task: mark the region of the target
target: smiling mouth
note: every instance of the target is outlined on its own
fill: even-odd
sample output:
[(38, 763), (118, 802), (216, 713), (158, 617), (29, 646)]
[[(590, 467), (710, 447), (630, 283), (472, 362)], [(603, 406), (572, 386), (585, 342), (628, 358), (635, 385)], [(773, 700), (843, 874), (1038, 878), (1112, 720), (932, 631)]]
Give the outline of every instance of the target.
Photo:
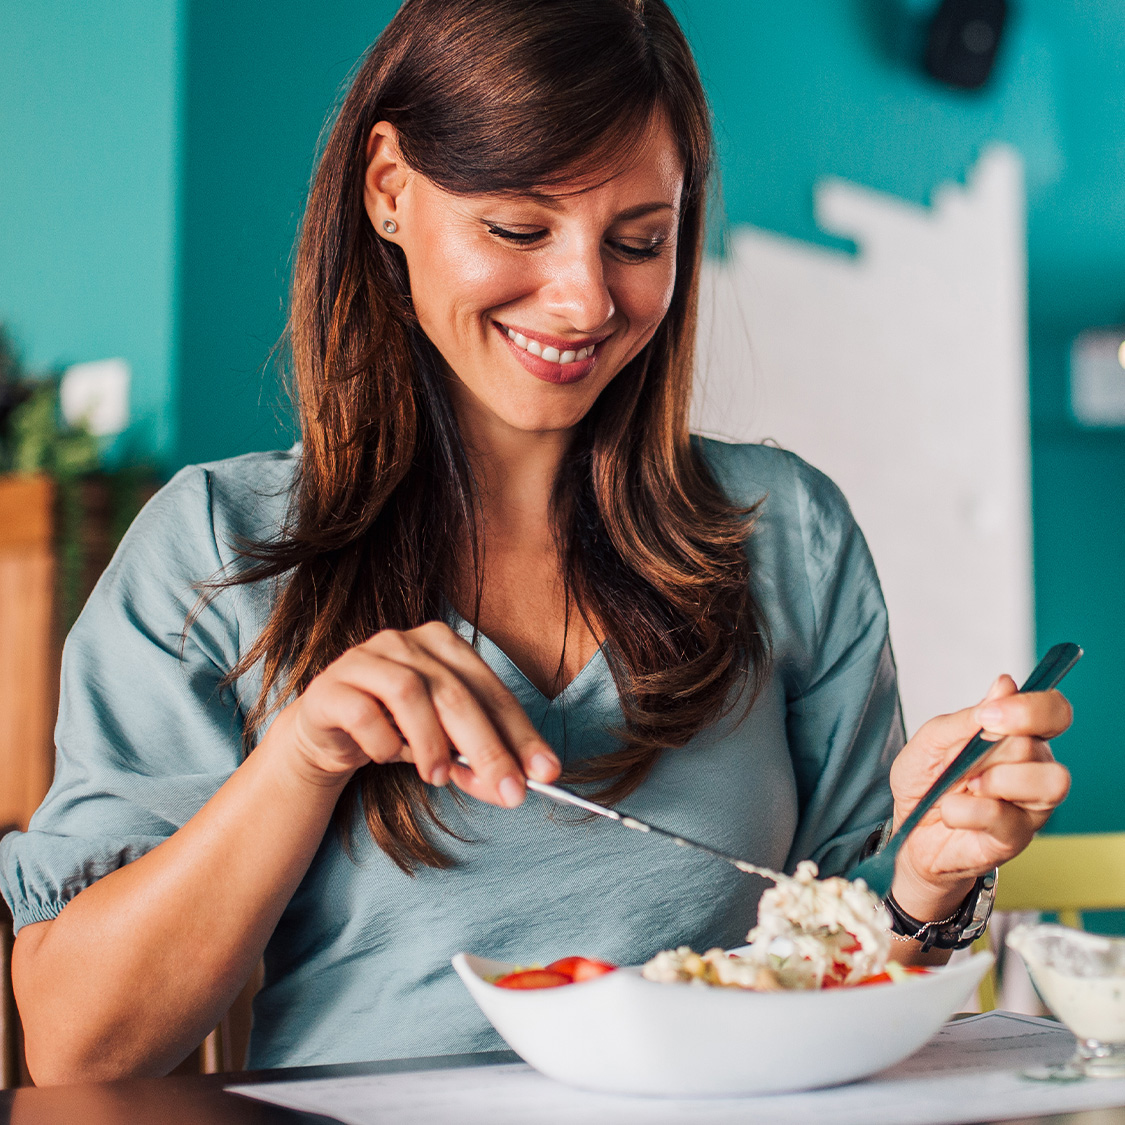
[(554, 346), (542, 344), (539, 340), (526, 336), (510, 327), (497, 323), (497, 325), (518, 348), (547, 362), (562, 366), (592, 358), (599, 340), (582, 347), (563, 350)]

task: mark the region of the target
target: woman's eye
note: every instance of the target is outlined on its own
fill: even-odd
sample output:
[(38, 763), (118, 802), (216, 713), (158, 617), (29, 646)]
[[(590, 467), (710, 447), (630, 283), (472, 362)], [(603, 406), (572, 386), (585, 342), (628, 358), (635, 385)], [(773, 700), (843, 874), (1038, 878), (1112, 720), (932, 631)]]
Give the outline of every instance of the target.
[(610, 243), (616, 251), (628, 260), (637, 261), (651, 260), (659, 256), (663, 251), (667, 240), (661, 237), (657, 237), (641, 243), (633, 242), (617, 241)]
[[(655, 258), (661, 254), (667, 241), (662, 235), (645, 240), (632, 239), (627, 241), (622, 239), (607, 239), (607, 246), (616, 254), (628, 261), (645, 261)], [(511, 243), (523, 246), (531, 246), (545, 239), (549, 232), (544, 229), (525, 231), (514, 230), (491, 223), (486, 226), (489, 233)]]
[(542, 230), (536, 230), (527, 232), (510, 230), (490, 223), (488, 229), (490, 233), (508, 241), (518, 244), (528, 245), (540, 240), (545, 236), (546, 232)]

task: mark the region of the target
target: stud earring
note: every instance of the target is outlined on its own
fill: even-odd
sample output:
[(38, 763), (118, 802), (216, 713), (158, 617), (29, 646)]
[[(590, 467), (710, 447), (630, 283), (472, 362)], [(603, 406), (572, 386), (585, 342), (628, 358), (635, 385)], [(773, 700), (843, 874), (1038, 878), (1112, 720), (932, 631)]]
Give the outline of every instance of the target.
[(382, 226), (384, 230), (387, 234), (393, 234), (398, 230), (397, 225), (392, 219), (387, 219), (383, 221)]

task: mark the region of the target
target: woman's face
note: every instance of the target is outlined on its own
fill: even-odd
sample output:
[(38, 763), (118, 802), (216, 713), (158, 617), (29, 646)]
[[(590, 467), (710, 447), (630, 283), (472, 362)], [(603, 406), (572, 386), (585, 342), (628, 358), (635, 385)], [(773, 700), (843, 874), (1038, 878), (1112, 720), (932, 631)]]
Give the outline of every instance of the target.
[[(550, 194), (454, 196), (401, 165), (390, 126), (384, 136), (373, 130), (367, 181), (367, 208), (378, 233), (403, 248), (408, 266), (413, 303), (421, 325), (448, 365), (456, 408), (473, 433), (494, 432), (496, 425), (530, 433), (566, 432), (584, 416), (604, 388), (650, 339), (668, 309), (675, 282), (676, 241), (683, 173), (678, 147), (666, 122), (659, 120), (636, 158), (624, 167), (551, 188)], [(398, 228), (388, 235), (382, 223), (391, 218)]]

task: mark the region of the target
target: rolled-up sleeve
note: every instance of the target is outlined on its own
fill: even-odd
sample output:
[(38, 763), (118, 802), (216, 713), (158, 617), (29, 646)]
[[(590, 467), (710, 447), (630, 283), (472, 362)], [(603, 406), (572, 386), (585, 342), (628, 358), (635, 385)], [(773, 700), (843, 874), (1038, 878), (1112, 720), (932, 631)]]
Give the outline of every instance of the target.
[(210, 798), (242, 760), (243, 714), (235, 689), (221, 683), (238, 658), (238, 590), (225, 590), (201, 611), (185, 634), (185, 621), (198, 602), (198, 583), (214, 576), (224, 564), (212, 517), (211, 480), (205, 468), (182, 471), (147, 505), (128, 532), (64, 646), (54, 783), (26, 833), (11, 833), (0, 840), (0, 891), (11, 907), (16, 927), (52, 918), (87, 885), (144, 854), (175, 832)]

